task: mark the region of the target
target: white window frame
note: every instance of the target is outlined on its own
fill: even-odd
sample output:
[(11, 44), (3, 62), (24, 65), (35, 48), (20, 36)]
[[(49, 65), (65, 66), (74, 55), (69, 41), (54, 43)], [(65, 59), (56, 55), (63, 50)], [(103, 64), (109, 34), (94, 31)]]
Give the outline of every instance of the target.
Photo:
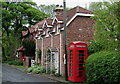
[(36, 25), (35, 31), (38, 31), (38, 25)]

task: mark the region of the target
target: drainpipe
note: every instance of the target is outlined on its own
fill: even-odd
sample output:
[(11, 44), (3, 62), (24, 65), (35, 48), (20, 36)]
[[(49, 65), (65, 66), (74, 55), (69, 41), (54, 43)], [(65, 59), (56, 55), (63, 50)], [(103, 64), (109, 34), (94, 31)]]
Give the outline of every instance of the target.
[(60, 62), (59, 60), (60, 64), (59, 62), (60, 68), (59, 72), (60, 70), (60, 76), (62, 73), (62, 35), (60, 31), (60, 57), (59, 58)]
[(44, 49), (43, 51), (44, 43), (43, 45), (44, 41), (43, 37), (39, 37), (42, 39), (42, 51), (41, 49), (42, 53), (41, 60), (42, 62), (41, 63), (43, 67), (44, 61), (43, 63), (44, 59)]

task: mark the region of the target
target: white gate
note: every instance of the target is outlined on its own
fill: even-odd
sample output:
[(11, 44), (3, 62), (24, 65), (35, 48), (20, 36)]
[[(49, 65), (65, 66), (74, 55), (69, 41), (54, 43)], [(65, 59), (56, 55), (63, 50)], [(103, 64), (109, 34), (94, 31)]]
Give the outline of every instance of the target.
[(58, 49), (56, 48), (51, 48), (53, 49), (49, 49), (46, 54), (46, 73), (49, 73), (49, 70), (52, 74), (52, 72), (55, 68), (55, 73), (59, 73), (59, 58)]
[(55, 70), (56, 68), (56, 73), (58, 73), (59, 67), (59, 57), (58, 52), (53, 52), (53, 59), (54, 59), (53, 63)]

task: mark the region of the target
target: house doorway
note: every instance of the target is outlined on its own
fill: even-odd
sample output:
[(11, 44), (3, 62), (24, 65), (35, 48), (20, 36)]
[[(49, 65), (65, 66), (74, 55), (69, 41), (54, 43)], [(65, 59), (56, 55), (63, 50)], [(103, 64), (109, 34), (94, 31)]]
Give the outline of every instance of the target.
[(59, 66), (59, 58), (58, 51), (54, 52), (52, 52), (54, 61), (53, 62), (54, 69), (56, 70), (56, 73), (58, 73), (59, 68), (58, 70)]
[(47, 50), (46, 57), (46, 73), (53, 73), (54, 70), (56, 72), (54, 73), (59, 73), (59, 56), (58, 49), (56, 48), (51, 48)]

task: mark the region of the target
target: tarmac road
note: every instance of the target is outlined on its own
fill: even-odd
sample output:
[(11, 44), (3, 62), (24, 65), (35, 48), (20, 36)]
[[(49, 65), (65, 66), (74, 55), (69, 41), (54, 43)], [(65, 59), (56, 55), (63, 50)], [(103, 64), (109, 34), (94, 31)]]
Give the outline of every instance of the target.
[[(14, 84), (34, 84), (38, 83), (37, 84), (45, 83), (46, 84), (54, 84), (54, 81), (42, 76), (41, 77), (30, 75), (32, 74), (27, 74), (27, 73), (20, 70), (18, 70), (14, 68), (10, 67), (6, 65), (2, 65), (2, 84), (13, 84), (12, 82), (14, 82)], [(56, 84), (58, 84), (57, 82)]]

